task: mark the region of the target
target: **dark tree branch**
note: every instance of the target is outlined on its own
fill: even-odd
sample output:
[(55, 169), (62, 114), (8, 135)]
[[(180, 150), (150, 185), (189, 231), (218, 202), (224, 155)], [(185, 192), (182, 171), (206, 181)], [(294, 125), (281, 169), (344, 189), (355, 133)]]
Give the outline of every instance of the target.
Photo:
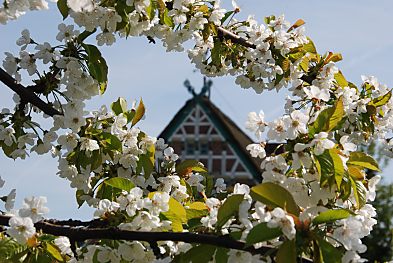
[[(125, 240), (130, 241), (144, 241), (154, 245), (159, 241), (169, 241), (202, 244), (214, 245), (214, 246), (240, 250), (249, 252), (253, 254), (258, 254), (262, 255), (270, 253), (277, 248), (269, 246), (264, 246), (257, 249), (252, 246), (248, 246), (243, 242), (232, 239), (229, 235), (219, 236), (212, 234), (201, 234), (186, 232), (159, 232), (131, 231), (121, 230), (115, 227), (104, 227), (107, 223), (101, 220), (83, 221), (69, 219), (64, 221), (49, 219), (40, 221), (34, 224), (37, 231), (42, 231), (43, 233), (58, 236), (65, 236), (74, 241), (83, 241), (93, 239)], [(0, 215), (0, 225), (5, 226), (9, 226), (8, 222), (11, 217), (10, 216)], [(302, 262), (312, 262), (310, 259), (302, 258)], [(101, 225), (101, 227), (96, 227), (97, 225)]]
[[(237, 241), (228, 236), (219, 236), (211, 234), (200, 234), (185, 232), (155, 232), (131, 231), (121, 230), (115, 227), (110, 227), (90, 228), (89, 225), (96, 225), (97, 220), (86, 222), (75, 220), (60, 221), (54, 220), (43, 220), (34, 224), (37, 230), (47, 234), (51, 234), (57, 236), (67, 236), (70, 240), (79, 241), (83, 241), (91, 239), (105, 239), (118, 240), (139, 241), (143, 241), (155, 244), (158, 241), (180, 241), (190, 243), (208, 244), (222, 247), (247, 251), (253, 254), (264, 254), (274, 248), (266, 246), (257, 249), (253, 247), (247, 247), (244, 242)], [(0, 225), (9, 226), (8, 222), (11, 217), (9, 216), (0, 215)], [(65, 225), (60, 225), (57, 223), (65, 223)]]
[(0, 69), (0, 81), (2, 82), (8, 87), (12, 90), (19, 95), (22, 101), (30, 103), (35, 106), (41, 110), (46, 114), (53, 117), (55, 115), (61, 115), (61, 113), (55, 109), (53, 107), (42, 100), (30, 89), (25, 88), (24, 86), (16, 82), (16, 80), (5, 71), (1, 68)]

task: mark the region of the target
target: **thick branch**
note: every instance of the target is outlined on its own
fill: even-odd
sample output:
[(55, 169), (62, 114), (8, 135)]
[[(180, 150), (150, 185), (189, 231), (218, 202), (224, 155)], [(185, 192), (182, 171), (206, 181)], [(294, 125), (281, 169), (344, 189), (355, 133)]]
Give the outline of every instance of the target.
[(46, 103), (37, 96), (32, 90), (28, 89), (27, 89), (22, 85), (16, 82), (16, 80), (5, 71), (1, 68), (0, 69), (0, 81), (2, 82), (8, 87), (20, 96), (21, 100), (30, 103), (35, 106), (41, 110), (46, 114), (53, 117), (55, 115), (61, 115), (61, 113), (48, 104)]
[[(34, 224), (37, 230), (47, 234), (50, 234), (58, 236), (67, 236), (70, 240), (77, 241), (83, 241), (91, 239), (104, 239), (117, 240), (140, 241), (153, 242), (170, 240), (171, 241), (180, 241), (188, 243), (208, 244), (228, 248), (241, 250), (250, 252), (254, 254), (264, 254), (273, 248), (268, 246), (257, 249), (253, 247), (245, 247), (245, 243), (233, 239), (228, 236), (220, 236), (209, 234), (199, 234), (186, 232), (182, 233), (168, 232), (155, 232), (133, 231), (120, 230), (120, 229), (113, 227), (90, 228), (89, 226), (97, 224), (97, 220), (86, 222), (75, 220), (60, 221), (54, 220), (44, 220)], [(9, 216), (0, 215), (0, 225), (8, 226)], [(60, 225), (57, 223), (65, 223), (65, 225)], [(72, 226), (64, 226), (66, 225), (74, 225)]]
[[(49, 219), (38, 222), (34, 224), (37, 230), (47, 234), (58, 236), (65, 236), (74, 241), (83, 241), (91, 239), (127, 240), (128, 241), (143, 241), (151, 243), (154, 243), (158, 241), (180, 241), (188, 243), (206, 244), (221, 247), (240, 250), (249, 252), (253, 254), (258, 254), (263, 255), (277, 249), (274, 247), (268, 246), (264, 246), (257, 249), (252, 246), (247, 247), (245, 243), (240, 241), (237, 241), (228, 236), (219, 236), (211, 234), (201, 234), (186, 232), (181, 233), (169, 232), (157, 232), (131, 231), (121, 230), (114, 227), (103, 227), (107, 223), (99, 220), (85, 221), (73, 220), (71, 219), (63, 221)], [(0, 215), (0, 225), (9, 226), (8, 222), (11, 217), (10, 216)], [(306, 258), (302, 258), (303, 262), (313, 262)], [(101, 227), (95, 227), (99, 225), (101, 225)]]

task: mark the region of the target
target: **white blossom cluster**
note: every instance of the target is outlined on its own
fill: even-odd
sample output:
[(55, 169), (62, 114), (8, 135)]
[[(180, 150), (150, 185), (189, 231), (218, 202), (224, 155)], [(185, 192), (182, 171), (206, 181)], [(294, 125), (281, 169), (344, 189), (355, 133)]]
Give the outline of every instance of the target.
[(27, 12), (25, 11), (32, 10), (43, 10), (48, 9), (48, 2), (44, 0), (5, 0), (1, 6), (0, 7), (0, 22), (1, 24), (5, 24), (10, 20), (14, 20)]

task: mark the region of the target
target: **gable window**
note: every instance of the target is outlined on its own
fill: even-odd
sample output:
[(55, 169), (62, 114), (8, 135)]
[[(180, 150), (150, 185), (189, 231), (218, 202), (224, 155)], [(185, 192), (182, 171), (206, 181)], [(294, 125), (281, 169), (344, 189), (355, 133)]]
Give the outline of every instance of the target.
[(200, 154), (205, 155), (207, 155), (209, 152), (209, 144), (207, 140), (205, 139), (203, 139), (199, 141), (199, 146)]
[(195, 154), (196, 149), (196, 145), (195, 141), (191, 139), (187, 139), (185, 143), (185, 150), (187, 155), (191, 155)]

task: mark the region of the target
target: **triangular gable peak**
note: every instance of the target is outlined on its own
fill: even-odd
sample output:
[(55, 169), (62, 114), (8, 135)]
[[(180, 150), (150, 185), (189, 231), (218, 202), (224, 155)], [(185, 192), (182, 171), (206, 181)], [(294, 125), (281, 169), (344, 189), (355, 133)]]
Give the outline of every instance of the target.
[(202, 162), (211, 174), (232, 179), (247, 180), (253, 180), (251, 173), (236, 153), (232, 146), (228, 144), (225, 138), (217, 128), (212, 120), (208, 116), (201, 106), (197, 105), (190, 113), (188, 117), (180, 125), (173, 135), (169, 140), (177, 149), (182, 159), (196, 159)]
[(159, 137), (164, 138), (175, 151), (183, 160), (188, 159), (194, 159), (198, 160), (204, 164), (208, 170), (210, 174), (216, 177), (222, 177), (230, 181), (242, 182), (244, 183), (253, 184), (261, 180), (259, 166), (256, 160), (251, 157), (245, 148), (247, 144), (252, 143), (251, 139), (246, 135), (204, 95), (197, 95), (185, 103), (182, 109), (178, 112)]

